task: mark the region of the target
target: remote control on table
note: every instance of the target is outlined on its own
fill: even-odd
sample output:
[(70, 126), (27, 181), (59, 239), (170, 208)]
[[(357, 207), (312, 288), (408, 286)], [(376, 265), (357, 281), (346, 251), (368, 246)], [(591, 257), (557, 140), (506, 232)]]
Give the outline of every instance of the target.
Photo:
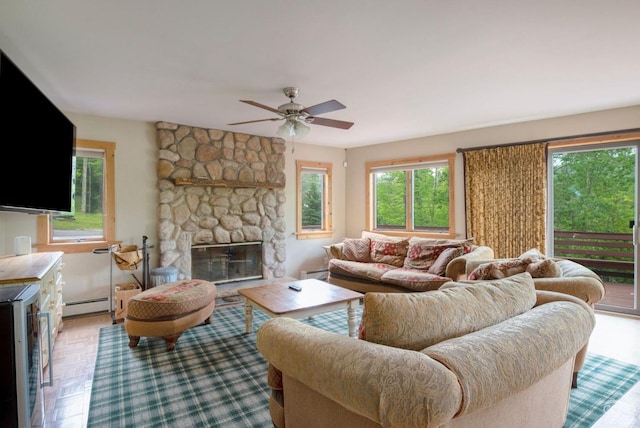
[(301, 291), (302, 289), (303, 288), (299, 285), (295, 284), (291, 284), (290, 283), (289, 288), (296, 291)]

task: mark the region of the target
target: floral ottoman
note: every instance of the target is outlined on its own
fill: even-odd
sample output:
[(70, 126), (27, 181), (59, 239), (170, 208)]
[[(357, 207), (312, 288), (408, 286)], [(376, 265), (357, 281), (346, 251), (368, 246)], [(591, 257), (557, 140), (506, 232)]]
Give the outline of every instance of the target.
[(168, 352), (175, 349), (176, 341), (185, 330), (203, 322), (210, 323), (210, 317), (215, 308), (217, 289), (215, 284), (204, 280), (194, 279), (173, 282), (154, 287), (140, 293), (130, 299), (124, 325), (129, 338), (129, 348), (137, 347), (141, 336), (150, 337), (162, 337), (165, 341)]

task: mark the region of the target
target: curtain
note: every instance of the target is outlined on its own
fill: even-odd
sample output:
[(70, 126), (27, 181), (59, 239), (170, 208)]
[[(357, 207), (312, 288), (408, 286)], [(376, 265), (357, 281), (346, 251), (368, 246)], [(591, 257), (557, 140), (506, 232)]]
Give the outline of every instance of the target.
[(496, 258), (515, 257), (532, 248), (536, 248), (545, 254), (546, 218), (546, 192), (547, 188), (546, 167), (547, 143), (533, 143), (465, 151), (463, 154), (465, 183), (466, 221), (467, 236), (474, 237), (477, 244), (489, 246), (494, 250)]

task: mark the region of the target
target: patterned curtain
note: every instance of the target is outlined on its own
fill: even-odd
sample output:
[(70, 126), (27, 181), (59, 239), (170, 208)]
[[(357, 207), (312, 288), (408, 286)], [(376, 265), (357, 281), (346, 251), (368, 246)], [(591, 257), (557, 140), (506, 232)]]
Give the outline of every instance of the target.
[(477, 244), (489, 246), (494, 250), (496, 258), (515, 257), (532, 248), (536, 248), (545, 254), (547, 170), (546, 161), (547, 143), (533, 143), (467, 151), (463, 152), (465, 181), (466, 223), (467, 236), (475, 238)]

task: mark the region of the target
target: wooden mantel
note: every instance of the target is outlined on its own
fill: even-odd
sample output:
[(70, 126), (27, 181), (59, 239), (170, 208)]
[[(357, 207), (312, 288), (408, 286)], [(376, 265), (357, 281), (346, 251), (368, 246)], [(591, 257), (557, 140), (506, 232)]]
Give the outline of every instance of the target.
[(265, 183), (253, 182), (246, 182), (226, 180), (214, 180), (198, 178), (175, 178), (174, 183), (179, 186), (193, 185), (200, 186), (225, 187), (236, 188), (267, 188), (272, 189), (285, 188), (284, 184)]

